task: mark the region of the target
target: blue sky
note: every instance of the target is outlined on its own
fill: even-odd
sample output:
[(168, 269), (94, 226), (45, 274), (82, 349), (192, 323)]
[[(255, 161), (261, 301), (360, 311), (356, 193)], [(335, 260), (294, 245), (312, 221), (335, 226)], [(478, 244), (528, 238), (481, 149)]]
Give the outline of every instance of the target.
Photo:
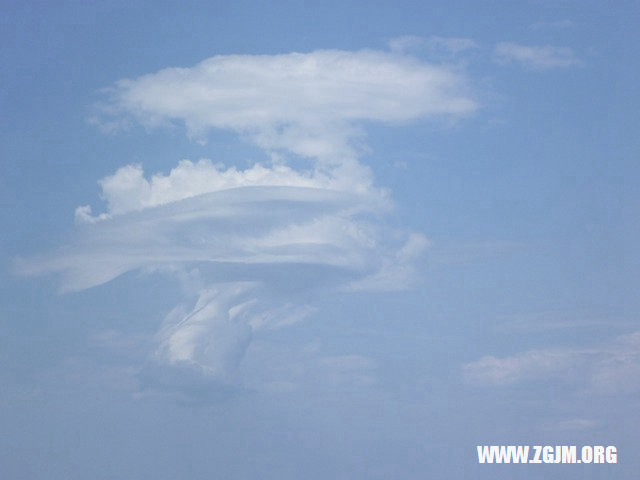
[[(640, 345), (638, 144), (638, 7), (631, 1), (608, 6), (595, 2), (431, 2), (218, 3), (110, 2), (97, 5), (80, 2), (4, 2), (1, 7), (0, 278), (0, 476), (29, 479), (318, 478), (632, 478), (638, 468)], [(615, 444), (620, 450), (618, 465), (478, 466), (475, 446), (481, 444)]]

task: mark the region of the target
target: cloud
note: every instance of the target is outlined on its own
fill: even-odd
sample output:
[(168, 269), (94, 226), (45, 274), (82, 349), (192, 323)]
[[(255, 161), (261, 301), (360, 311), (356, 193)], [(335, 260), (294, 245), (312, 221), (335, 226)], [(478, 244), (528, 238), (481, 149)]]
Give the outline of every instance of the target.
[(580, 362), (579, 354), (575, 351), (558, 349), (560, 350), (533, 350), (512, 356), (500, 358), (493, 356), (486, 356), (476, 361), (464, 365), (464, 373), (468, 380), (478, 384), (505, 385), (516, 383), (523, 380), (538, 380), (560, 375), (575, 365)]
[(566, 29), (575, 27), (576, 23), (573, 21), (564, 19), (566, 20), (553, 21), (545, 22), (536, 22), (531, 25), (530, 24), (530, 28), (538, 30), (541, 29)]
[(552, 424), (546, 425), (546, 430), (559, 431), (575, 431), (590, 430), (595, 428), (599, 425), (598, 422), (590, 419), (578, 418), (570, 418), (572, 419), (561, 420), (557, 421)]
[[(168, 314), (156, 336), (150, 363), (140, 373), (140, 383), (149, 391), (164, 392), (174, 389), (199, 398), (217, 398), (242, 389), (236, 371), (255, 333), (298, 323), (316, 311), (312, 293), (361, 290), (391, 290), (409, 287), (416, 276), (415, 263), (429, 243), (422, 234), (388, 227), (386, 219), (393, 209), (389, 193), (376, 185), (371, 170), (359, 160), (367, 121), (396, 124), (420, 118), (465, 117), (478, 107), (468, 92), (466, 77), (454, 69), (427, 64), (407, 55), (369, 51), (318, 51), (305, 54), (214, 56), (190, 68), (170, 68), (136, 78), (118, 81), (109, 91), (94, 120), (110, 127), (135, 122), (152, 127), (181, 123), (192, 138), (205, 141), (209, 129), (229, 129), (271, 154), (276, 153), (279, 160), (240, 169), (206, 160), (181, 160), (171, 171), (146, 175), (141, 164), (128, 164), (98, 181), (105, 208), (95, 214), (91, 205), (82, 205), (75, 210), (76, 230), (68, 243), (53, 253), (18, 261), (15, 268), (24, 275), (57, 274), (62, 293), (99, 286), (131, 270), (173, 272), (182, 282), (185, 299)], [(372, 381), (370, 365), (348, 355), (322, 363), (337, 378), (358, 378), (365, 383)], [(295, 169), (286, 163), (290, 154), (307, 158), (306, 166)]]
[(629, 327), (630, 323), (610, 318), (600, 317), (595, 317), (589, 313), (566, 311), (539, 311), (506, 316), (498, 327), (501, 332), (518, 333), (531, 333), (557, 330), (594, 329), (605, 327), (610, 330), (614, 327), (620, 329)]
[(567, 47), (545, 46), (528, 46), (511, 43), (498, 43), (495, 48), (495, 52), (496, 60), (501, 63), (515, 62), (526, 68), (534, 70), (546, 70), (556, 68), (565, 68), (579, 65), (582, 63), (575, 55), (572, 49)]
[(423, 63), (412, 57), (385, 52), (321, 50), (308, 53), (294, 53), (279, 55), (235, 55), (211, 57), (190, 68), (169, 68), (134, 79), (122, 79), (110, 90), (97, 121), (109, 124), (131, 118), (148, 126), (159, 126), (177, 122), (183, 124), (191, 137), (202, 139), (211, 128), (227, 129), (240, 133), (261, 147), (271, 151), (287, 151), (299, 155), (335, 162), (358, 154), (352, 141), (362, 135), (360, 125), (365, 121), (397, 123), (430, 116), (460, 117), (474, 113), (478, 104), (470, 97), (465, 77), (451, 68)]
[(456, 55), (464, 51), (475, 49), (479, 47), (478, 43), (471, 39), (459, 37), (451, 37), (431, 36), (427, 38), (423, 38), (418, 36), (400, 36), (389, 41), (389, 47), (392, 52), (403, 53), (413, 50), (420, 49), (425, 49), (435, 53), (436, 52)]
[(464, 375), (469, 382), (482, 385), (504, 386), (522, 382), (546, 380), (579, 382), (590, 391), (603, 394), (619, 392), (628, 393), (640, 390), (640, 331), (619, 336), (608, 342), (588, 348), (535, 349), (507, 357), (486, 356), (463, 366)]
[(416, 233), (410, 233), (404, 244), (400, 248), (389, 255), (382, 257), (379, 269), (374, 273), (363, 278), (352, 281), (352, 282), (344, 288), (349, 291), (384, 290), (403, 290), (409, 287), (415, 276), (413, 264), (414, 260), (420, 256), (428, 247), (429, 243), (424, 235)]
[[(200, 263), (210, 278), (245, 279), (252, 276), (263, 281), (270, 276), (275, 264), (283, 268), (290, 265), (331, 267), (360, 274), (376, 270), (382, 259), (385, 244), (398, 240), (373, 223), (377, 216), (368, 197), (336, 190), (303, 187), (255, 185), (208, 193), (138, 211), (84, 218), (71, 242), (54, 254), (18, 262), (17, 269), (26, 275), (60, 274), (62, 292), (81, 290), (107, 282), (128, 271), (146, 268), (170, 267)], [(216, 265), (217, 273), (206, 270), (206, 265)], [(409, 239), (405, 239), (397, 248), (401, 249)]]
[(423, 48), (425, 44), (425, 40), (423, 37), (411, 35), (406, 35), (397, 37), (391, 39), (388, 43), (390, 50), (395, 53), (402, 53), (419, 48)]
[(62, 292), (76, 291), (100, 285), (132, 270), (175, 272), (183, 281), (186, 299), (168, 315), (156, 337), (152, 363), (140, 371), (140, 385), (147, 391), (165, 394), (173, 391), (178, 398), (188, 397), (198, 401), (217, 401), (242, 390), (235, 373), (256, 331), (283, 327), (302, 321), (317, 309), (307, 301), (307, 292), (346, 290), (392, 290), (408, 287), (416, 276), (414, 264), (428, 244), (422, 234), (392, 230), (378, 223), (393, 208), (386, 192), (370, 185), (368, 177), (338, 178), (327, 173), (297, 172), (283, 166), (265, 167), (257, 165), (246, 170), (226, 169), (205, 159), (195, 163), (183, 161), (167, 175), (157, 174), (147, 178), (139, 165), (127, 165), (100, 182), (107, 210), (94, 216), (88, 206), (76, 210), (77, 230), (69, 243), (54, 253), (18, 262), (17, 269), (25, 275), (57, 274)]
[(94, 217), (90, 205), (76, 208), (76, 221), (90, 223), (120, 214), (171, 203), (200, 195), (243, 187), (274, 187), (293, 187), (357, 192), (364, 195), (377, 193), (380, 202), (384, 202), (384, 191), (373, 192), (371, 185), (372, 180), (369, 171), (364, 167), (359, 168), (358, 175), (343, 175), (339, 177), (330, 173), (317, 171), (305, 172), (297, 172), (285, 165), (277, 165), (266, 167), (258, 163), (252, 167), (244, 170), (238, 170), (234, 167), (225, 168), (222, 164), (214, 165), (209, 159), (202, 159), (195, 163), (184, 159), (166, 175), (160, 173), (154, 174), (148, 181), (144, 176), (142, 165), (127, 165), (118, 169), (114, 174), (106, 177), (99, 181), (102, 190), (101, 197), (105, 200), (107, 212)]
[(426, 47), (435, 50), (440, 50), (449, 52), (453, 54), (457, 54), (464, 51), (471, 50), (479, 48), (478, 43), (472, 39), (459, 37), (447, 37), (431, 36), (426, 41)]

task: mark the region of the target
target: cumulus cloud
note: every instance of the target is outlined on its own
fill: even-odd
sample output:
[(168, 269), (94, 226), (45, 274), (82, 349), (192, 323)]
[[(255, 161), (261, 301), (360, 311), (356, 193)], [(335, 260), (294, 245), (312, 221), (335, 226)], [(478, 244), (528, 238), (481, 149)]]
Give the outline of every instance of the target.
[(547, 46), (529, 46), (505, 42), (496, 45), (495, 50), (496, 61), (503, 63), (514, 62), (526, 68), (534, 70), (546, 70), (556, 68), (565, 68), (580, 65), (581, 61), (576, 57), (572, 49), (567, 47)]
[[(428, 244), (423, 234), (387, 228), (384, 218), (394, 209), (387, 191), (375, 185), (372, 171), (359, 160), (366, 122), (400, 123), (423, 117), (463, 117), (477, 109), (463, 75), (453, 69), (427, 64), (409, 56), (380, 52), (315, 51), (311, 53), (264, 56), (214, 56), (190, 68), (169, 68), (134, 79), (119, 80), (110, 90), (97, 121), (110, 126), (135, 121), (151, 127), (182, 123), (191, 137), (203, 140), (210, 129), (230, 129), (270, 153), (286, 153), (283, 159), (272, 164), (257, 163), (243, 170), (208, 160), (182, 160), (169, 172), (146, 175), (142, 165), (128, 164), (98, 182), (105, 208), (96, 214), (88, 204), (76, 208), (76, 231), (69, 243), (52, 254), (20, 261), (17, 270), (26, 275), (57, 274), (63, 291), (76, 291), (98, 286), (132, 270), (173, 271), (182, 279), (188, 296), (166, 318), (157, 336), (153, 362), (141, 372), (141, 383), (151, 390), (187, 390), (204, 397), (234, 390), (236, 370), (256, 330), (285, 327), (312, 314), (316, 308), (298, 295), (301, 290), (388, 290), (408, 287), (415, 276), (415, 262)], [(354, 371), (372, 370), (359, 357), (347, 356), (325, 361), (326, 366), (346, 378)], [(287, 164), (286, 154), (308, 158), (305, 169), (295, 169)]]
[(170, 203), (204, 194), (237, 188), (258, 186), (267, 187), (294, 187), (340, 191), (350, 191), (370, 196), (372, 201), (377, 200), (372, 197), (377, 194), (378, 206), (384, 201), (384, 191), (373, 191), (371, 184), (372, 180), (369, 171), (363, 166), (359, 167), (358, 175), (340, 176), (321, 171), (298, 172), (285, 165), (277, 165), (266, 167), (258, 163), (244, 170), (238, 170), (234, 167), (225, 168), (222, 164), (214, 165), (208, 158), (195, 162), (183, 160), (167, 175), (157, 173), (146, 179), (141, 165), (137, 164), (127, 165), (99, 181), (102, 190), (101, 196), (106, 202), (106, 212), (94, 217), (90, 205), (76, 208), (76, 221), (90, 223), (120, 214)]
[(599, 393), (634, 392), (640, 389), (640, 331), (617, 337), (609, 342), (587, 348), (536, 349), (506, 357), (486, 356), (463, 366), (464, 376), (473, 384), (503, 386), (528, 381), (546, 380), (565, 381), (570, 380), (578, 382), (591, 391)]

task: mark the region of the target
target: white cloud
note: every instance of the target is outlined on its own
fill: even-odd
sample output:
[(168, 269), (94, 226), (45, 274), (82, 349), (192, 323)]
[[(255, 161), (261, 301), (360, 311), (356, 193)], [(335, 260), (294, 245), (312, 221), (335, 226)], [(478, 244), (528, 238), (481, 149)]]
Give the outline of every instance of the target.
[[(146, 179), (141, 165), (128, 165), (120, 168), (115, 173), (100, 180), (101, 196), (106, 202), (107, 212), (95, 217), (91, 215), (91, 207), (85, 206), (76, 208), (76, 219), (80, 222), (93, 222), (111, 217), (111, 216), (166, 204), (208, 193), (218, 192), (235, 188), (262, 186), (294, 187), (349, 191), (366, 195), (377, 195), (377, 205), (384, 201), (384, 192), (372, 190), (370, 173), (366, 167), (360, 165), (357, 172), (353, 166), (351, 173), (358, 176), (337, 175), (326, 171), (297, 172), (285, 165), (276, 165), (268, 167), (258, 164), (244, 170), (238, 170), (234, 167), (225, 168), (222, 164), (214, 165), (209, 159), (202, 159), (195, 163), (184, 159), (167, 175), (160, 173), (154, 174), (150, 179)], [(339, 173), (339, 168), (333, 171)]]
[(545, 46), (527, 46), (514, 43), (498, 43), (495, 48), (495, 55), (498, 62), (515, 62), (526, 68), (537, 70), (544, 70), (556, 68), (565, 68), (580, 65), (581, 61), (576, 57), (572, 49), (567, 47)]
[(570, 330), (603, 327), (619, 329), (632, 326), (630, 323), (624, 322), (608, 317), (595, 317), (586, 312), (564, 311), (561, 310), (557, 311), (545, 311), (522, 313), (505, 316), (503, 322), (497, 327), (501, 332), (516, 333), (523, 333), (538, 332), (558, 330)]
[(265, 328), (277, 328), (300, 321), (314, 312), (313, 306), (300, 302), (296, 292), (303, 284), (306, 291), (318, 288), (388, 290), (407, 287), (414, 275), (413, 263), (427, 245), (422, 234), (402, 234), (375, 224), (390, 207), (386, 192), (367, 185), (369, 178), (340, 179), (329, 174), (297, 173), (287, 167), (263, 167), (258, 165), (246, 170), (224, 169), (207, 161), (195, 163), (183, 161), (167, 175), (156, 174), (147, 179), (139, 166), (126, 166), (100, 182), (107, 211), (92, 217), (88, 208), (77, 211), (78, 230), (70, 243), (54, 254), (20, 262), (18, 268), (24, 274), (36, 275), (52, 273), (60, 275), (62, 291), (77, 291), (105, 283), (128, 271), (162, 269), (180, 272), (196, 268), (196, 274), (183, 274), (188, 296), (198, 297), (194, 305), (182, 304), (168, 316), (157, 338), (156, 360), (159, 364), (177, 367), (175, 375), (154, 368), (144, 370), (142, 383), (153, 389), (182, 389), (183, 376), (205, 376), (218, 385), (233, 385), (234, 374), (254, 331)]
[[(106, 217), (89, 217), (92, 222), (81, 224), (71, 243), (55, 254), (19, 262), (18, 270), (25, 274), (57, 273), (61, 275), (62, 291), (80, 290), (102, 284), (128, 271), (144, 268), (166, 267), (193, 263), (236, 265), (245, 269), (254, 264), (257, 276), (259, 266), (301, 264), (330, 266), (363, 273), (375, 269), (381, 260), (386, 244), (396, 241), (391, 235), (371, 223), (377, 215), (369, 196), (327, 189), (279, 186), (253, 186), (217, 191), (145, 209)], [(139, 196), (126, 196), (137, 200)]]
[(506, 357), (487, 356), (463, 366), (464, 376), (472, 383), (484, 385), (508, 385), (526, 381), (543, 380), (566, 381), (582, 383), (583, 387), (591, 391), (604, 394), (616, 392), (634, 392), (640, 390), (640, 331), (617, 337), (609, 342), (587, 348), (536, 349)]
[(560, 349), (556, 350), (533, 350), (512, 356), (500, 358), (493, 356), (486, 356), (476, 361), (464, 365), (465, 376), (474, 383), (497, 385), (506, 385), (516, 383), (523, 380), (543, 379), (560, 375), (580, 361), (579, 354), (573, 351)]
[(589, 387), (595, 391), (603, 393), (618, 392), (630, 393), (640, 391), (640, 331), (620, 336), (597, 352), (597, 360), (592, 363), (589, 380)]
[(403, 53), (412, 50), (424, 47), (425, 41), (423, 37), (412, 35), (405, 35), (393, 38), (387, 43), (391, 51), (397, 53)]
[(331, 161), (343, 161), (357, 153), (351, 141), (363, 134), (358, 126), (364, 121), (395, 123), (430, 116), (464, 116), (473, 113), (477, 106), (467, 91), (466, 80), (460, 73), (446, 67), (427, 64), (408, 56), (382, 52), (322, 50), (304, 54), (214, 56), (190, 68), (170, 68), (134, 79), (121, 80), (111, 89), (110, 96), (103, 108), (102, 122), (108, 123), (131, 116), (145, 125), (158, 126), (173, 122), (183, 122), (191, 136), (201, 139), (211, 127), (228, 129), (241, 133), (266, 150), (284, 150), (300, 155)]
[[(202, 159), (196, 162), (182, 160), (169, 172), (146, 176), (141, 165), (126, 165), (99, 181), (105, 211), (94, 214), (89, 204), (76, 208), (77, 231), (68, 244), (52, 254), (18, 262), (17, 269), (25, 275), (58, 274), (62, 291), (75, 291), (97, 286), (133, 270), (175, 272), (182, 280), (186, 299), (169, 314), (156, 338), (155, 364), (141, 371), (140, 382), (153, 390), (183, 389), (202, 397), (235, 390), (235, 372), (255, 331), (297, 323), (315, 311), (297, 292), (406, 288), (415, 276), (414, 264), (428, 244), (423, 235), (390, 229), (383, 220), (392, 208), (387, 191), (375, 186), (371, 170), (358, 160), (365, 122), (398, 123), (424, 117), (461, 117), (473, 113), (477, 106), (469, 94), (465, 77), (454, 69), (426, 64), (410, 56), (379, 52), (320, 51), (268, 56), (216, 56), (189, 68), (170, 68), (134, 79), (119, 80), (102, 106), (100, 121), (110, 128), (133, 120), (152, 127), (179, 122), (193, 138), (204, 139), (210, 129), (220, 128), (234, 131), (269, 152), (296, 154), (311, 159), (303, 171), (286, 165), (286, 155), (273, 165), (256, 164), (243, 170)], [(343, 357), (339, 363), (329, 359), (323, 365), (341, 378), (359, 378), (365, 383), (372, 381), (370, 373), (349, 373), (355, 357)], [(370, 366), (354, 366), (355, 370), (371, 370)]]
[(405, 52), (418, 49), (425, 49), (434, 52), (439, 52), (456, 55), (464, 51), (475, 49), (479, 47), (478, 43), (471, 39), (460, 37), (451, 37), (431, 36), (427, 38), (416, 36), (401, 36), (389, 40), (389, 47), (392, 52), (404, 53)]
[(572, 419), (560, 420), (555, 422), (551, 424), (545, 425), (545, 430), (558, 431), (573, 431), (590, 430), (595, 428), (598, 426), (598, 422), (590, 419), (578, 418), (570, 418)]
[(247, 302), (247, 294), (251, 287), (250, 283), (225, 283), (213, 286), (201, 292), (193, 310), (187, 314), (174, 318), (177, 312), (174, 310), (165, 321), (165, 327), (158, 333), (159, 345), (157, 355), (161, 362), (172, 364), (196, 364), (202, 367), (207, 375), (222, 380), (233, 371), (240, 361), (251, 338), (252, 330), (240, 307)]
[(383, 257), (380, 267), (377, 271), (361, 279), (358, 279), (348, 284), (345, 289), (349, 291), (372, 290), (403, 290), (407, 288), (415, 281), (414, 262), (418, 258), (425, 252), (429, 245), (428, 241), (424, 235), (416, 233), (412, 233), (408, 235), (405, 243), (396, 251), (390, 255)]
[(459, 37), (448, 37), (432, 36), (427, 39), (426, 44), (428, 48), (435, 50), (441, 50), (449, 52), (453, 54), (457, 54), (464, 51), (475, 49), (479, 47), (478, 43), (471, 39)]

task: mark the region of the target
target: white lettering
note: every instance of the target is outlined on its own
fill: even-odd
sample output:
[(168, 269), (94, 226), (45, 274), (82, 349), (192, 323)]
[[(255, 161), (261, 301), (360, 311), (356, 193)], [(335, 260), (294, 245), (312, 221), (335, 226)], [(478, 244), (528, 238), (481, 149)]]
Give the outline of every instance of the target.
[(606, 462), (609, 463), (617, 463), (617, 450), (615, 446), (608, 446), (605, 451), (606, 457)]
[(604, 446), (594, 446), (594, 463), (604, 463), (604, 453), (605, 449)]
[(591, 463), (593, 460), (593, 450), (591, 446), (583, 446), (581, 452), (582, 462), (585, 463)]
[(534, 448), (534, 457), (530, 463), (542, 463), (542, 460), (540, 459), (542, 450), (542, 446), (538, 445), (535, 445)]
[(562, 463), (576, 463), (576, 446), (569, 446), (563, 445), (561, 451), (562, 449)]
[(546, 463), (554, 463), (553, 448), (554, 447), (549, 446), (545, 446), (543, 449), (543, 462)]

